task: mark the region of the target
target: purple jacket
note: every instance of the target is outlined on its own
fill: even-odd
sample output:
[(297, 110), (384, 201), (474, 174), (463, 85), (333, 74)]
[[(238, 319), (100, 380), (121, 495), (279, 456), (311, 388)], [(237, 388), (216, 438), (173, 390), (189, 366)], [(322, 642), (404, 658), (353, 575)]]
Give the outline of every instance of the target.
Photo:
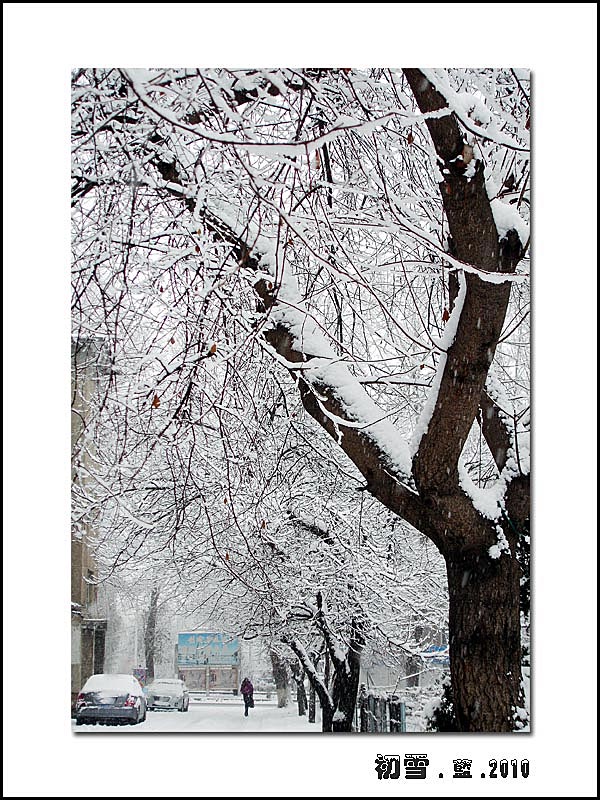
[(244, 679), (241, 685), (240, 690), (243, 695), (252, 695), (254, 690), (253, 685), (249, 679)]

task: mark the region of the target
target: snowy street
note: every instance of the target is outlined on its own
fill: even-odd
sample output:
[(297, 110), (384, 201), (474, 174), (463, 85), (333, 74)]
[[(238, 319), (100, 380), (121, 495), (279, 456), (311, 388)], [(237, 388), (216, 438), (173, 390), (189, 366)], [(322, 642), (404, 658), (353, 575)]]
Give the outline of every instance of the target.
[(183, 732), (189, 733), (202, 732), (211, 733), (220, 732), (235, 733), (239, 732), (260, 733), (286, 732), (321, 733), (321, 725), (317, 714), (317, 722), (309, 725), (307, 716), (299, 717), (296, 704), (291, 704), (284, 708), (278, 708), (275, 702), (267, 702), (256, 703), (255, 709), (250, 709), (248, 718), (244, 717), (243, 703), (241, 699), (237, 702), (190, 702), (189, 712), (183, 713), (175, 711), (158, 711), (148, 712), (146, 721), (135, 726), (93, 725), (84, 725), (77, 727), (72, 719), (72, 730), (77, 733), (90, 732), (148, 733), (153, 732), (160, 733)]

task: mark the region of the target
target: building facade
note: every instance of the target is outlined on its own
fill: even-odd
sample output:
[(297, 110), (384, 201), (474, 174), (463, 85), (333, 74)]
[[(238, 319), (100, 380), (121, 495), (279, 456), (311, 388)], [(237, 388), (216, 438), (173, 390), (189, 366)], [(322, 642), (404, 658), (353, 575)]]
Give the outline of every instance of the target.
[[(91, 543), (94, 534), (92, 521), (82, 522), (73, 518), (71, 530), (71, 705), (72, 709), (78, 693), (89, 676), (103, 672), (107, 618), (99, 612), (97, 574)], [(87, 435), (87, 427), (92, 408), (110, 371), (110, 363), (102, 339), (91, 338), (71, 340), (71, 384), (72, 390), (71, 433), (72, 486), (74, 490), (84, 491), (90, 482), (88, 471), (93, 461), (93, 447)]]

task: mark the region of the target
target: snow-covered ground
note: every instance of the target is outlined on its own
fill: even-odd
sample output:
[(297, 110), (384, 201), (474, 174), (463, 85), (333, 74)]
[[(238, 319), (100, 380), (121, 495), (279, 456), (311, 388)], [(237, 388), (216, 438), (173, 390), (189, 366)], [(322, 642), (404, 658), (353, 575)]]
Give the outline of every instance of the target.
[(92, 732), (146, 733), (151, 732), (165, 733), (170, 732), (225, 732), (229, 733), (240, 732), (258, 733), (291, 732), (317, 733), (322, 730), (318, 714), (316, 724), (308, 723), (308, 716), (299, 717), (295, 703), (285, 708), (278, 708), (275, 702), (266, 702), (256, 703), (255, 708), (249, 710), (249, 716), (245, 718), (243, 702), (239, 699), (233, 702), (206, 703), (191, 702), (188, 713), (172, 711), (148, 712), (146, 721), (134, 726), (85, 725), (76, 727), (73, 719), (72, 724), (73, 731), (77, 733)]

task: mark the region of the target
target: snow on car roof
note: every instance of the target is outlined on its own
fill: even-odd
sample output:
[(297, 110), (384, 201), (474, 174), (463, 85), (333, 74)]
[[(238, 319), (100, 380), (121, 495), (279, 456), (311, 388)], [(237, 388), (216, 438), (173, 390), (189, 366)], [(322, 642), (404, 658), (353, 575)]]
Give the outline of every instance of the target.
[(125, 691), (131, 694), (141, 694), (142, 690), (138, 681), (133, 675), (125, 674), (94, 674), (86, 682), (82, 690), (86, 692), (93, 691)]
[(181, 682), (156, 680), (146, 688), (149, 691), (164, 690), (168, 690), (171, 692), (181, 692), (185, 689)]

